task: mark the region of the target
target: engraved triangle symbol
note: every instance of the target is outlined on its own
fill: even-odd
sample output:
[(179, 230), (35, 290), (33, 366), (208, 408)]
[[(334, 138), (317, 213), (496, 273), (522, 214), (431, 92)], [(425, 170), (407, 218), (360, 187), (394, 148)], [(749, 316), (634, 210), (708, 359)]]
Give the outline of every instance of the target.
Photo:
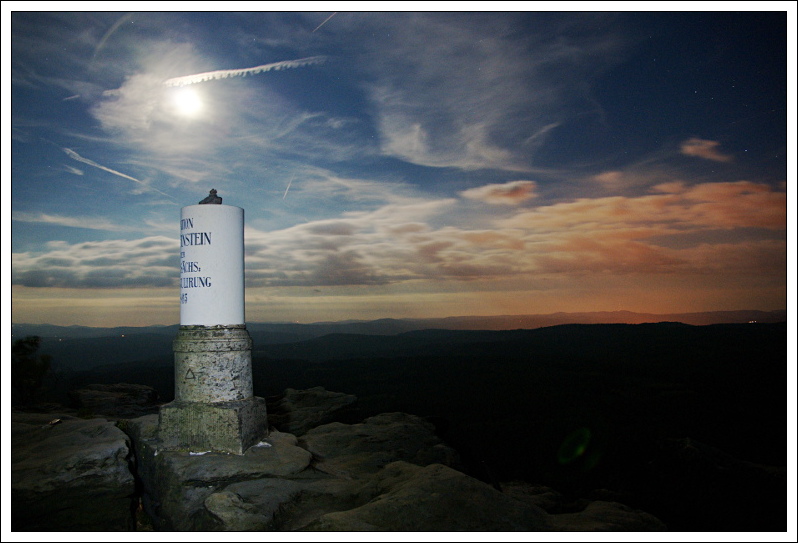
[(186, 373), (185, 378), (186, 379), (196, 379), (196, 377), (193, 371), (189, 368)]

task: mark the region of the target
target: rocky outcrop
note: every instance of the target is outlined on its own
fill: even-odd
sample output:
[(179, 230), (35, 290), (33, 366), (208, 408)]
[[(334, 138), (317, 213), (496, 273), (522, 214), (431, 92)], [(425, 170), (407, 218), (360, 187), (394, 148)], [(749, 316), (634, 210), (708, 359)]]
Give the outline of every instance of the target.
[(434, 425), (417, 416), (401, 413), (386, 413), (369, 418), (358, 424), (331, 423), (312, 429), (301, 438), (300, 444), (313, 454), (316, 459), (315, 468), (329, 474), (345, 478), (355, 478), (375, 473), (391, 462), (404, 461), (424, 466), (434, 463), (456, 466), (460, 463), (458, 454), (434, 434)]
[(617, 503), (599, 502), (565, 514), (551, 514), (562, 509), (563, 497), (550, 489), (511, 483), (505, 493), (452, 467), (459, 464), (458, 455), (435, 435), (433, 425), (419, 417), (403, 413), (384, 413), (356, 424), (330, 423), (310, 429), (299, 439), (288, 433), (275, 432), (241, 456), (214, 453), (158, 451), (157, 418), (151, 415), (124, 423), (133, 438), (142, 466), (139, 470), (144, 494), (141, 498), (157, 529), (188, 531), (530, 531), (603, 530), (662, 530), (665, 526), (652, 516)]
[(129, 466), (130, 452), (128, 436), (112, 423), (98, 418), (86, 420), (66, 415), (22, 413), (11, 413), (11, 472), (12, 530), (18, 531), (119, 531), (131, 529), (131, 508), (135, 492), (135, 482)]
[(665, 531), (667, 526), (658, 519), (649, 514), (616, 502), (596, 501), (587, 504), (581, 512), (550, 515), (552, 529), (559, 531), (632, 531), (636, 532)]
[(142, 487), (142, 504), (154, 527), (159, 530), (171, 530), (186, 531), (195, 530), (207, 523), (200, 514), (206, 498), (236, 481), (291, 477), (303, 472), (310, 464), (312, 456), (308, 451), (296, 445), (297, 440), (293, 435), (274, 432), (264, 441), (246, 451), (245, 455), (238, 455), (200, 451), (159, 451), (157, 414), (123, 422), (122, 426), (133, 438), (139, 467), (137, 471)]
[(422, 465), (456, 461), (458, 455), (434, 435), (434, 427), (419, 417), (402, 413), (391, 413), (369, 418), (359, 424), (332, 423), (318, 427), (305, 434), (300, 442), (291, 434), (274, 431), (259, 445), (239, 456), (199, 451), (160, 451), (157, 436), (157, 417), (153, 415), (125, 421), (123, 428), (132, 436), (140, 466), (138, 471), (143, 490), (142, 503), (157, 530), (219, 530), (264, 529), (298, 529), (325, 513), (358, 507), (374, 497), (373, 492), (364, 493), (363, 488), (373, 475), (392, 462), (405, 459)]
[[(445, 448), (428, 435), (429, 428), (423, 420), (403, 413), (391, 413), (353, 425), (334, 423), (312, 430), (298, 443), (315, 448), (314, 461), (307, 470), (291, 478), (249, 480), (231, 484), (208, 496), (196, 516), (197, 526), (205, 530), (360, 531), (663, 531), (666, 526), (653, 516), (618, 503), (601, 501), (567, 504), (562, 495), (546, 487), (517, 482), (502, 485), (504, 492), (441, 463), (431, 461), (431, 450)], [(399, 436), (408, 438), (409, 445), (399, 454), (413, 458), (414, 463), (403, 460), (390, 461), (379, 443), (397, 445)]]
[(441, 464), (422, 466), (400, 461), (391, 463), (376, 473), (361, 492), (371, 491), (375, 496), (363, 505), (351, 509), (322, 515), (302, 529), (317, 531), (539, 531), (551, 529), (550, 516), (541, 509), (514, 499), (498, 491), (491, 486)]
[(68, 395), (74, 406), (90, 414), (98, 414), (106, 417), (121, 418), (133, 418), (158, 412), (158, 393), (154, 388), (144, 385), (119, 383), (117, 384), (90, 384), (78, 389), (70, 391)]
[(329, 477), (311, 470), (296, 478), (260, 479), (234, 483), (211, 495), (204, 501), (204, 508), (198, 515), (197, 525), (203, 530), (244, 531), (256, 530), (293, 531), (301, 529), (325, 513), (347, 510), (362, 505), (368, 499), (359, 493), (364, 482)]
[(268, 407), (270, 425), (283, 432), (291, 433), (296, 436), (301, 436), (312, 428), (334, 421), (335, 415), (342, 410), (355, 404), (358, 398), (354, 395), (328, 391), (322, 387), (314, 387), (306, 390), (286, 389), (283, 395), (276, 401), (270, 403)]
[(603, 497), (594, 502), (566, 503), (562, 495), (547, 487), (516, 482), (493, 486), (459, 471), (459, 455), (435, 434), (435, 427), (424, 418), (404, 413), (385, 413), (351, 424), (336, 422), (312, 426), (353, 403), (352, 397), (315, 388), (308, 391), (287, 391), (283, 408), (302, 436), (275, 430), (241, 455), (196, 451), (163, 450), (159, 437), (157, 414), (131, 418), (121, 417), (116, 426), (103, 419), (84, 420), (66, 416), (51, 426), (52, 414), (17, 414), (13, 420), (12, 479), (15, 529), (86, 531), (135, 529), (136, 525), (164, 531), (537, 531), (663, 530), (665, 526), (654, 517)]

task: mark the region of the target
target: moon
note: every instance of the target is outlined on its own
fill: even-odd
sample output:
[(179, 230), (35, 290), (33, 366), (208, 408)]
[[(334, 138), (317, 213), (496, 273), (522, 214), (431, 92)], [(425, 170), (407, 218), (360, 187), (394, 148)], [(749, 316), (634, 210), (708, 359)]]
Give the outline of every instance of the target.
[(172, 102), (177, 113), (186, 117), (195, 117), (200, 114), (203, 108), (203, 103), (201, 98), (195, 90), (190, 88), (180, 88), (172, 95)]

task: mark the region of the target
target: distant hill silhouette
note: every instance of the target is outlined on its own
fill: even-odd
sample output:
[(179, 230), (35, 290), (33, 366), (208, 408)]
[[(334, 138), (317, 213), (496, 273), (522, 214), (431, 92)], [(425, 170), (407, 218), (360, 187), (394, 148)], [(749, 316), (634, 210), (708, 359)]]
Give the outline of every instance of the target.
[[(530, 329), (565, 324), (612, 324), (619, 323), (634, 324), (664, 322), (678, 322), (695, 325), (759, 322), (764, 323), (787, 322), (787, 310), (764, 311), (754, 310), (728, 311), (663, 314), (639, 313), (627, 311), (538, 314), (526, 315), (464, 316), (421, 319), (403, 319), (351, 320), (334, 322), (298, 323), (273, 323), (251, 322), (247, 324), (249, 332), (261, 336), (266, 343), (284, 343), (304, 340), (332, 333), (390, 335), (417, 330), (432, 329), (463, 330), (497, 330)], [(150, 334), (174, 337), (179, 329), (177, 324), (136, 327), (130, 326), (112, 327), (62, 326), (47, 324), (12, 323), (12, 338), (18, 338), (35, 335), (46, 338), (64, 339), (69, 338), (126, 337), (135, 334)]]
[[(297, 346), (296, 343), (333, 334), (352, 334), (387, 336), (430, 329), (488, 331), (534, 329), (564, 324), (631, 324), (673, 322), (695, 325), (756, 322), (761, 323), (787, 322), (786, 310), (770, 311), (740, 310), (673, 314), (652, 314), (624, 311), (544, 314), (538, 315), (469, 316), (423, 319), (381, 319), (366, 321), (321, 322), (308, 324), (290, 323), (248, 323), (247, 327), (257, 350), (267, 346), (286, 356), (311, 356), (312, 351), (333, 352), (337, 358), (346, 358), (353, 352), (345, 347), (346, 339), (342, 337), (335, 341), (329, 339), (313, 344)], [(134, 327), (108, 327), (64, 326), (12, 323), (12, 340), (34, 335), (42, 337), (41, 352), (52, 356), (55, 367), (63, 371), (81, 371), (100, 366), (154, 358), (170, 357), (172, 353), (172, 342), (178, 332), (179, 325)], [(368, 354), (375, 355), (384, 351), (387, 344), (377, 339), (364, 338), (353, 341), (359, 356)], [(420, 336), (409, 335), (403, 338), (400, 348), (409, 348), (426, 343)], [(330, 351), (327, 343), (336, 342), (335, 350)], [(272, 347), (281, 344), (285, 347)]]

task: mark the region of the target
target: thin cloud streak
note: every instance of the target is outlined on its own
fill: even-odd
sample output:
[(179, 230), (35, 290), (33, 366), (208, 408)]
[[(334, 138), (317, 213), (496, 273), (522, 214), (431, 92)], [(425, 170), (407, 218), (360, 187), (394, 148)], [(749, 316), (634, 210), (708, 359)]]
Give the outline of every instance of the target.
[(140, 184), (150, 190), (158, 193), (172, 200), (177, 204), (177, 200), (168, 194), (152, 186), (145, 182), (123, 173), (112, 169), (97, 163), (89, 159), (83, 157), (71, 149), (67, 148), (61, 148), (69, 157), (75, 160), (113, 174), (123, 178), (128, 179)]
[(492, 204), (505, 205), (516, 205), (522, 202), (536, 197), (535, 191), (536, 185), (535, 181), (520, 180), (518, 181), (513, 181), (502, 184), (493, 184), (466, 190), (460, 193), (462, 197)]
[(315, 28), (311, 33), (313, 33), (320, 29), (321, 27), (334, 17), (337, 13), (338, 12), (333, 12), (331, 15)]
[(288, 184), (282, 197), (283, 201), (285, 199), (288, 192), (295, 177), (295, 174), (290, 180)]
[(105, 45), (108, 40), (114, 32), (126, 22), (132, 18), (133, 14), (131, 13), (127, 13), (121, 17), (107, 30), (98, 43), (95, 48), (92, 57), (90, 65), (94, 63), (98, 55)]
[(12, 221), (34, 223), (50, 224), (69, 227), (109, 231), (129, 231), (130, 228), (119, 224), (107, 219), (88, 217), (71, 217), (41, 213), (31, 213), (14, 211), (12, 214)]
[[(610, 68), (628, 55), (629, 45), (597, 24), (591, 36), (562, 32), (556, 24), (520, 38), (513, 16), (495, 15), (477, 25), (467, 18), (450, 18), (418, 13), (400, 15), (387, 21), (373, 21), (374, 26), (396, 38), (389, 42), (363, 37), (368, 43), (363, 62), (375, 82), (368, 89), (380, 133), (381, 153), (419, 165), (470, 169), (491, 168), (521, 172), (534, 171), (538, 150), (553, 137), (559, 128), (595, 109), (595, 102), (583, 82), (589, 75)], [(612, 15), (585, 15), (585, 21), (612, 19)], [(561, 64), (569, 66), (569, 71), (560, 69)]]

